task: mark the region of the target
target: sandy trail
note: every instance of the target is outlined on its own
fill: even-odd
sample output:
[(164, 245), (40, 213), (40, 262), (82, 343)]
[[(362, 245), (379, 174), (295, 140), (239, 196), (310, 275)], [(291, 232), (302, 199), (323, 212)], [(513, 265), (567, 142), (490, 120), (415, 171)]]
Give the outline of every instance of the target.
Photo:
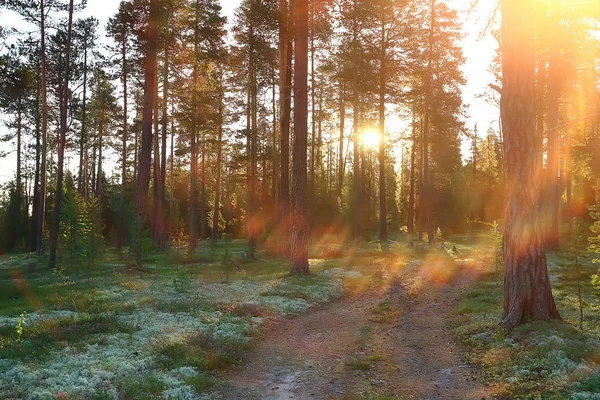
[[(303, 315), (279, 321), (269, 329), (248, 354), (247, 360), (241, 368), (229, 372), (227, 376), (231, 383), (214, 396), (219, 399), (335, 399), (347, 394), (359, 394), (367, 390), (408, 399), (491, 399), (490, 389), (484, 386), (479, 371), (465, 363), (448, 327), (448, 315), (464, 293), (482, 274), (482, 264), (474, 260), (458, 260), (451, 266), (435, 261), (411, 262), (398, 272), (384, 289), (375, 289), (311, 311)], [(376, 308), (383, 311), (374, 314)]]

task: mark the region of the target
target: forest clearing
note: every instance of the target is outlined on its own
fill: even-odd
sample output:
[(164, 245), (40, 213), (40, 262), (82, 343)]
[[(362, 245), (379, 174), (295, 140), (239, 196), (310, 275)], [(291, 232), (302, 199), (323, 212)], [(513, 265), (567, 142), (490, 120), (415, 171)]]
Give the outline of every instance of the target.
[(455, 399), (600, 400), (600, 0), (0, 0), (0, 399), (189, 400), (438, 400)]

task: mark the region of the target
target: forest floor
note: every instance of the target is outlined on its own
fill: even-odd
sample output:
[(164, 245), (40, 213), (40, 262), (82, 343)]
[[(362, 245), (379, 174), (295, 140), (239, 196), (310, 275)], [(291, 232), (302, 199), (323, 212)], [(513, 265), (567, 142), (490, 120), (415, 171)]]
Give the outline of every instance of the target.
[[(94, 266), (71, 264), (63, 258), (62, 267), (51, 272), (38, 260), (38, 271), (29, 271), (34, 257), (26, 255), (0, 256), (0, 399), (76, 399), (111, 400), (161, 399), (200, 400), (316, 399), (329, 400), (448, 399), (600, 399), (600, 283), (591, 253), (562, 251), (549, 252), (548, 264), (555, 300), (565, 322), (525, 324), (508, 333), (498, 326), (502, 308), (502, 281), (498, 272), (498, 253), (485, 235), (469, 235), (430, 247), (421, 242), (411, 248), (405, 238), (382, 245), (376, 242), (346, 243), (327, 235), (310, 247), (310, 277), (288, 276), (288, 263), (261, 250), (254, 261), (245, 259), (245, 241), (204, 242), (190, 258), (176, 253), (145, 252), (144, 270), (128, 270), (123, 255), (108, 250)], [(580, 315), (578, 289), (582, 292), (583, 330), (578, 329)]]
[(489, 259), (470, 259), (471, 255), (450, 257), (431, 253), (424, 259), (401, 263), (392, 255), (376, 261), (371, 265), (384, 271), (393, 271), (388, 280), (366, 290), (299, 316), (276, 322), (246, 356), (247, 363), (229, 374), (230, 385), (219, 393), (222, 399), (285, 399), (376, 398), (429, 399), (478, 399), (491, 398), (492, 389), (484, 384), (479, 368), (467, 364), (449, 328), (450, 313), (471, 286), (487, 271)]

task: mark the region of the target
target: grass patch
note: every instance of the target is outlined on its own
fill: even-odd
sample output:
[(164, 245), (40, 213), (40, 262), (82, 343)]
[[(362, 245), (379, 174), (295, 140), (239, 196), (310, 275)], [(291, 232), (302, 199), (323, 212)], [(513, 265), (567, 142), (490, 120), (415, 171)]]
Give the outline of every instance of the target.
[(191, 366), (201, 370), (208, 371), (226, 368), (240, 363), (243, 353), (248, 347), (248, 342), (245, 340), (237, 340), (230, 338), (216, 338), (209, 332), (196, 332), (182, 339), (164, 341), (159, 343), (154, 347), (153, 351), (156, 363), (162, 368), (166, 370), (187, 366)]
[(126, 376), (118, 383), (117, 388), (119, 392), (119, 398), (125, 400), (135, 400), (143, 398), (146, 399), (157, 399), (162, 398), (161, 394), (167, 387), (159, 377), (152, 373), (148, 373), (141, 376), (136, 375), (132, 376)]
[(46, 319), (29, 326), (24, 326), (21, 334), (11, 327), (0, 329), (0, 358), (28, 360), (41, 359), (51, 351), (68, 345), (72, 346), (91, 341), (91, 336), (96, 335), (118, 333), (133, 333), (132, 327), (119, 321), (114, 315), (88, 315), (81, 317), (70, 317), (54, 319)]
[[(577, 282), (589, 282), (589, 275), (596, 269), (582, 267), (578, 275), (560, 253), (549, 254), (550, 273), (557, 305), (565, 323), (535, 321), (519, 326), (509, 333), (500, 328), (499, 322), (502, 311), (503, 291), (501, 279), (491, 273), (466, 294), (453, 311), (451, 325), (454, 333), (466, 350), (469, 361), (484, 366), (485, 380), (502, 388), (498, 395), (513, 399), (542, 398), (546, 399), (591, 398), (598, 392), (600, 382), (598, 365), (600, 361), (600, 321), (590, 318), (585, 320), (583, 333), (577, 329), (579, 317), (577, 297)], [(589, 285), (581, 284), (588, 314), (596, 314), (599, 301)]]

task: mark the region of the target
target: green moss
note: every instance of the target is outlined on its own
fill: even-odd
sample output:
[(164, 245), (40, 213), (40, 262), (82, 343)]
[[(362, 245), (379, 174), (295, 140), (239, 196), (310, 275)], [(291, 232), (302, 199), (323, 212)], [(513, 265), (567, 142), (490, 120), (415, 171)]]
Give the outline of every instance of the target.
[(148, 373), (142, 376), (136, 375), (124, 377), (118, 384), (119, 398), (125, 400), (150, 399), (157, 399), (161, 398), (162, 391), (166, 388), (161, 379), (154, 374)]

